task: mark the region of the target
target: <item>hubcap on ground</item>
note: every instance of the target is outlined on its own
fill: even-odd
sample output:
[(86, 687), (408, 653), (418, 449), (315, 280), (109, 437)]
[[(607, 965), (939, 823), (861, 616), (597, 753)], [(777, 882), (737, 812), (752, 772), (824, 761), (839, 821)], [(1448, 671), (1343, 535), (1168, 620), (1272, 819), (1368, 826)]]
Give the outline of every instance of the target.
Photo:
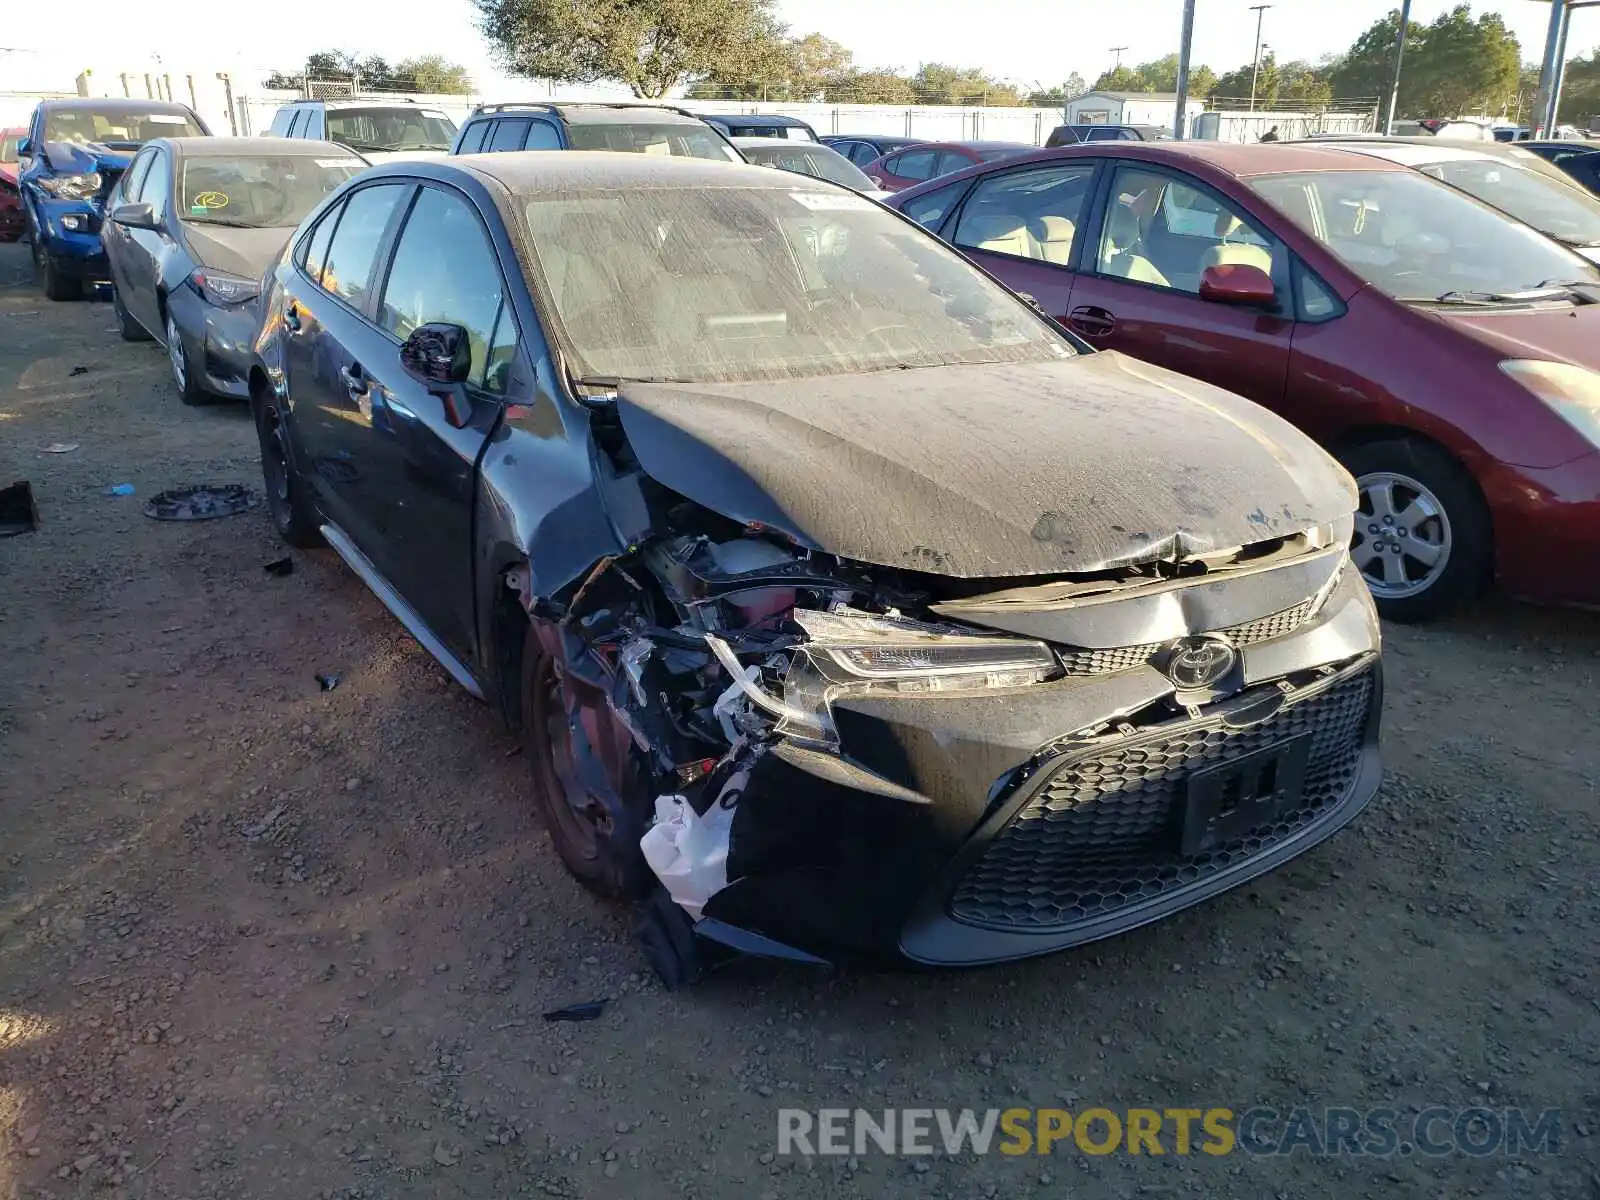
[(1363, 575), (1374, 595), (1387, 600), (1415, 596), (1434, 584), (1445, 569), (1453, 546), (1450, 522), (1441, 502), (1421, 482), (1397, 472), (1375, 472), (1357, 478), (1360, 499), (1351, 551), (1352, 560)]
[(167, 349), (175, 380), (180, 390), (186, 388), (186, 368), (181, 340), (174, 318), (169, 313), (166, 325), (166, 337)]

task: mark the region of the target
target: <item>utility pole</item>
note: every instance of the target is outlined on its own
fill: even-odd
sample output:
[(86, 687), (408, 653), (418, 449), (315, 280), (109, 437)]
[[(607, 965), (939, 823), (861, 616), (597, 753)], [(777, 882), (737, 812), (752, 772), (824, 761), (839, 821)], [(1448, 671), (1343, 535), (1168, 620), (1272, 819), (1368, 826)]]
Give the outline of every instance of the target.
[(1189, 81), (1192, 42), (1195, 14), (1196, 0), (1184, 0), (1182, 24), (1176, 83), (1176, 96), (1173, 137), (1182, 141), (1186, 136), (1186, 106)]
[(1391, 135), (1396, 118), (1398, 97), (1405, 47), (1408, 35), (1411, 0), (1403, 0), (1394, 55), (1394, 68), (1382, 132), (1386, 136)]
[(1542, 66), (1538, 95), (1531, 117), (1535, 127), (1535, 136), (1550, 136), (1553, 128), (1563, 69), (1562, 49), (1570, 10), (1567, 0), (1551, 0), (1551, 14)]
[(1111, 52), (1115, 55), (1114, 66), (1114, 71), (1120, 69), (1120, 59), (1122, 52), (1126, 51), (1130, 47), (1124, 46), (1110, 48)]
[(1250, 112), (1255, 110), (1257, 86), (1262, 48), (1262, 28), (1265, 11), (1269, 9), (1274, 5), (1262, 3), (1251, 7), (1251, 11), (1257, 12), (1257, 29), (1253, 64), (1250, 103)]

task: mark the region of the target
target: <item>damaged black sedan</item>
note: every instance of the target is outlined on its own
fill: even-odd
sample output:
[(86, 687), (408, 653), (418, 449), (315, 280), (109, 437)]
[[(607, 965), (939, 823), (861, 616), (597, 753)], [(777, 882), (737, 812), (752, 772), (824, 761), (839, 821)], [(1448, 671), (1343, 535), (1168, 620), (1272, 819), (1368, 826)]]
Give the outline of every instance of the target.
[(1234, 395), (1114, 353), (1093, 353), (911, 223), (840, 187), (753, 167), (602, 154), (477, 156), (380, 166), (345, 185), (305, 222), (268, 278), (251, 392), (274, 521), (291, 545), (330, 544), (463, 687), (492, 703), (523, 740), (535, 802), (567, 867), (598, 893), (640, 900), (645, 948), (669, 984), (691, 978), (714, 949), (814, 960), (890, 952), (927, 964), (976, 964), (1048, 952), (1145, 924), (1263, 873), (1336, 832), (1368, 802), (1378, 784), (1379, 637), (1370, 597), (1347, 557), (1356, 494), (1344, 471), (1291, 425)]

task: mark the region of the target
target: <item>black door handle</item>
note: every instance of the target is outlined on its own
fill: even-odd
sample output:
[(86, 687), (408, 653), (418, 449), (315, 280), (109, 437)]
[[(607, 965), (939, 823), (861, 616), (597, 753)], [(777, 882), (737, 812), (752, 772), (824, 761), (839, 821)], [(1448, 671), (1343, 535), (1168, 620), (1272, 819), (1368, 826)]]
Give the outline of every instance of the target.
[(364, 376), (359, 365), (355, 364), (350, 367), (341, 367), (338, 372), (340, 378), (344, 383), (352, 399), (366, 395), (369, 389), (369, 382)]
[(1115, 329), (1116, 323), (1114, 315), (1105, 309), (1094, 306), (1079, 306), (1070, 312), (1070, 323), (1081, 333), (1091, 336), (1102, 336), (1110, 333)]

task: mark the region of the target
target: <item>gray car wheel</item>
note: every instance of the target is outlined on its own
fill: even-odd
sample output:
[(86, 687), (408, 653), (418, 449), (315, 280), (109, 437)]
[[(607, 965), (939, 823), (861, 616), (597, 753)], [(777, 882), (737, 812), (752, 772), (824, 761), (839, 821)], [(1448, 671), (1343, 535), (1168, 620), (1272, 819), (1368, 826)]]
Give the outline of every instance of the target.
[(198, 384), (196, 372), (188, 357), (178, 325), (171, 311), (167, 310), (165, 314), (165, 335), (166, 349), (175, 383), (183, 403), (190, 406), (202, 405), (208, 402), (209, 396)]

